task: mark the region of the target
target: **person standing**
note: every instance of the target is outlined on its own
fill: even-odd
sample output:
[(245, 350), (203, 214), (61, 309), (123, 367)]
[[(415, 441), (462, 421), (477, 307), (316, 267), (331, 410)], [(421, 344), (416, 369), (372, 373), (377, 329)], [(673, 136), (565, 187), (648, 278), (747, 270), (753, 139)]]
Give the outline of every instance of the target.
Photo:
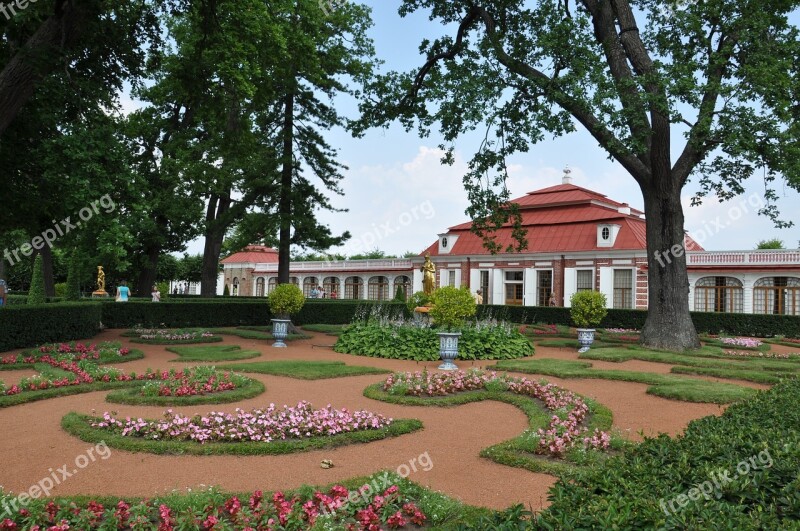
[(116, 302), (128, 302), (130, 294), (130, 290), (127, 286), (126, 281), (122, 281), (117, 288), (116, 297)]
[(551, 292), (550, 297), (548, 304), (548, 305), (552, 307), (556, 306), (556, 301), (554, 292)]
[(5, 280), (1, 279), (0, 280), (0, 307), (4, 306), (6, 302), (7, 285)]
[(483, 304), (482, 290), (478, 289), (474, 295), (474, 298), (477, 305)]
[(152, 302), (160, 302), (161, 300), (161, 295), (160, 290), (159, 290), (157, 285), (154, 285), (151, 292)]

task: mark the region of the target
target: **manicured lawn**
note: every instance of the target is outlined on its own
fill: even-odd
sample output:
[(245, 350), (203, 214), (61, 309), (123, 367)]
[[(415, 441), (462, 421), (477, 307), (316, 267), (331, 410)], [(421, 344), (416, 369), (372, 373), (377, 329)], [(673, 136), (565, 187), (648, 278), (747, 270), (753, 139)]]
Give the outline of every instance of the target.
[(543, 358), (534, 360), (504, 360), (489, 368), (491, 369), (553, 376), (563, 378), (581, 378), (615, 380), (649, 384), (647, 392), (660, 397), (690, 402), (712, 403), (723, 404), (734, 402), (752, 397), (756, 392), (755, 390), (727, 383), (712, 382), (696, 379), (684, 378), (679, 376), (631, 371), (603, 370), (592, 368), (591, 363), (576, 361)]
[(262, 354), (258, 351), (248, 350), (241, 350), (241, 347), (236, 345), (227, 345), (223, 346), (201, 346), (169, 347), (165, 350), (179, 355), (180, 359), (171, 361), (184, 362), (202, 362), (233, 361), (258, 357)]
[(304, 330), (313, 332), (324, 333), (328, 335), (335, 336), (340, 336), (348, 325), (319, 324), (308, 324), (301, 327)]
[(348, 365), (342, 362), (328, 361), (309, 361), (278, 360), (274, 361), (236, 364), (229, 364), (218, 367), (218, 369), (249, 373), (255, 373), (275, 375), (307, 380), (321, 379), (373, 374), (385, 374), (391, 371), (372, 367)]
[[(271, 327), (261, 327), (253, 326), (251, 327), (239, 327), (235, 328), (231, 327), (221, 328), (213, 328), (209, 330), (213, 333), (224, 335), (233, 335), (244, 339), (261, 340), (273, 340), (274, 338), (271, 332)], [(303, 335), (290, 333), (285, 340), (288, 341), (299, 339), (304, 339), (310, 337)]]

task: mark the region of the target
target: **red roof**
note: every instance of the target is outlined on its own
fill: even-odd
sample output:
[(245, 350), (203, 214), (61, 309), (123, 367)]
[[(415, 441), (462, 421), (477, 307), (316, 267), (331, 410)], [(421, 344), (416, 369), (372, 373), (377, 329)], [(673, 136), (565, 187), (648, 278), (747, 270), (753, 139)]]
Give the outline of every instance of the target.
[(270, 247), (257, 245), (250, 245), (220, 261), (223, 264), (258, 263), (278, 263), (278, 251)]
[[(529, 193), (512, 201), (520, 206), (520, 213), (528, 244), (526, 251), (535, 253), (596, 251), (604, 249), (597, 246), (597, 224), (620, 225), (612, 250), (646, 250), (646, 221), (640, 217), (643, 212), (631, 208), (627, 204), (614, 201), (599, 193), (570, 184), (562, 184)], [(470, 231), (471, 221), (450, 227), (449, 234), (458, 237), (448, 255), (484, 255), (490, 253), (484, 248), (482, 239)], [(502, 251), (510, 245), (515, 245), (510, 222), (493, 234)], [(688, 250), (703, 250), (700, 246), (687, 235), (686, 246)], [(438, 241), (424, 251), (438, 256)], [(626, 208), (630, 208), (630, 213), (624, 213)]]

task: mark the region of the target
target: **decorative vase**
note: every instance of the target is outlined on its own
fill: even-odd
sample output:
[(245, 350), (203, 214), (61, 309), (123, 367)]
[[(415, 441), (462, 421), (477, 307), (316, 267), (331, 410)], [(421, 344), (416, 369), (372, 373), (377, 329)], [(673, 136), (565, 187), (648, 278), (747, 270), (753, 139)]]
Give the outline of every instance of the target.
[(594, 340), (595, 329), (585, 329), (577, 328), (578, 337), (578, 341), (580, 346), (578, 352), (581, 353), (588, 351)]
[(272, 325), (272, 334), (276, 342), (271, 346), (276, 347), (287, 347), (284, 341), (288, 334), (288, 326), (291, 321), (288, 319), (271, 319)]
[(456, 370), (459, 368), (452, 362), (458, 355), (458, 340), (461, 335), (461, 332), (437, 332), (440, 340), (440, 357), (443, 363), (437, 368), (441, 370)]

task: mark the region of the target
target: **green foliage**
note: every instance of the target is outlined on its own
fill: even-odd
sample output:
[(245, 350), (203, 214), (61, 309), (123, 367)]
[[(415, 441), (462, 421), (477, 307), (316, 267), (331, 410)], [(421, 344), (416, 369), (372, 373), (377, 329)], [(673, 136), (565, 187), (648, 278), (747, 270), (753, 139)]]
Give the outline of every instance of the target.
[(292, 315), (298, 313), (302, 308), (305, 302), (305, 298), (302, 291), (297, 285), (291, 283), (279, 284), (269, 295), (268, 300), (271, 313), (279, 318), (287, 318)]
[(604, 294), (593, 290), (585, 290), (574, 293), (571, 297), (570, 302), (571, 302), (570, 315), (574, 323), (581, 328), (596, 328), (607, 315), (606, 298)]
[[(141, 385), (131, 389), (124, 389), (111, 392), (106, 397), (106, 402), (134, 405), (161, 406), (161, 407), (232, 403), (258, 396), (265, 391), (265, 386), (260, 381), (239, 377), (237, 388), (232, 390), (201, 395), (183, 396), (171, 396), (143, 395)], [(158, 385), (158, 381), (151, 381), (154, 386)], [(206, 367), (200, 366), (196, 370), (201, 370)]]
[[(344, 331), (333, 347), (336, 352), (395, 359), (423, 361), (435, 361), (439, 359), (439, 341), (435, 328), (419, 327), (408, 324), (381, 323), (374, 319), (353, 323)], [(462, 328), (458, 346), (460, 359), (471, 360), (496, 359), (512, 359), (533, 355), (534, 349), (529, 340), (512, 327), (505, 325), (488, 325), (480, 323)]]
[(230, 364), (218, 367), (221, 370), (229, 370), (247, 373), (254, 373), (275, 375), (307, 380), (312, 380), (374, 374), (384, 374), (390, 371), (372, 367), (347, 365), (343, 362), (329, 361), (311, 361), (278, 360), (274, 361), (249, 363), (241, 364)]
[(156, 284), (157, 288), (160, 293), (161, 298), (162, 302), (170, 297), (169, 286), (168, 282), (163, 281)]
[(80, 300), (81, 296), (80, 279), (79, 274), (80, 268), (79, 257), (77, 249), (74, 248), (70, 256), (68, 273), (65, 292), (63, 296), (65, 301), (75, 301)]
[(394, 300), (398, 302), (405, 302), (405, 293), (402, 286), (398, 285), (396, 291), (395, 295)]
[(756, 247), (757, 250), (778, 250), (785, 249), (784, 242), (780, 239), (774, 238), (772, 239), (767, 239), (759, 241)]
[(445, 286), (435, 290), (432, 297), (433, 306), (430, 310), (429, 314), (436, 325), (450, 331), (454, 331), (462, 327), (466, 319), (475, 315), (476, 311), (476, 305), (475, 300), (467, 287), (458, 288), (451, 286)]
[(38, 254), (35, 258), (30, 288), (28, 294), (27, 305), (35, 305), (44, 304), (47, 298), (45, 290), (44, 279), (42, 255)]
[[(539, 515), (538, 522), (542, 529), (657, 529), (794, 529), (800, 517), (800, 499), (797, 488), (797, 465), (800, 461), (800, 412), (796, 406), (800, 396), (800, 380), (794, 379), (728, 408), (721, 416), (710, 416), (691, 422), (683, 435), (674, 439), (664, 435), (649, 439), (622, 455), (596, 467), (582, 469), (568, 479), (558, 481), (550, 493), (551, 506)], [(686, 494), (702, 484), (711, 485), (709, 496), (689, 501), (683, 509), (675, 500), (677, 496)], [(719, 480), (721, 473), (734, 481)]]
[(13, 305), (0, 311), (0, 353), (17, 348), (26, 348), (45, 343), (66, 341), (91, 338), (98, 333), (101, 320), (101, 305), (94, 303), (65, 303), (61, 304), (35, 305)]
[(422, 422), (414, 419), (395, 419), (391, 425), (381, 429), (350, 432), (329, 436), (323, 436), (292, 440), (278, 440), (267, 443), (261, 442), (214, 442), (202, 444), (194, 441), (156, 441), (133, 437), (124, 437), (104, 429), (91, 427), (89, 423), (97, 419), (72, 412), (62, 418), (61, 426), (68, 433), (86, 442), (97, 443), (104, 441), (109, 447), (126, 451), (149, 453), (161, 455), (282, 455), (291, 453), (334, 448), (352, 444), (366, 443), (402, 435), (416, 431), (423, 427)]
[(419, 291), (412, 294), (409, 298), (406, 304), (409, 314), (413, 314), (415, 308), (424, 306), (429, 303), (431, 299), (423, 292)]
[(241, 347), (237, 345), (225, 345), (223, 346), (204, 346), (196, 347), (192, 346), (180, 347), (167, 347), (168, 351), (175, 353), (179, 355), (179, 359), (172, 361), (187, 362), (202, 362), (233, 361), (258, 357), (262, 354), (258, 351), (246, 350), (241, 350)]
[(55, 297), (64, 300), (65, 298), (66, 293), (67, 285), (66, 283), (57, 283), (54, 285)]
[(229, 287), (227, 283), (225, 283), (222, 297), (230, 297), (230, 292)]

